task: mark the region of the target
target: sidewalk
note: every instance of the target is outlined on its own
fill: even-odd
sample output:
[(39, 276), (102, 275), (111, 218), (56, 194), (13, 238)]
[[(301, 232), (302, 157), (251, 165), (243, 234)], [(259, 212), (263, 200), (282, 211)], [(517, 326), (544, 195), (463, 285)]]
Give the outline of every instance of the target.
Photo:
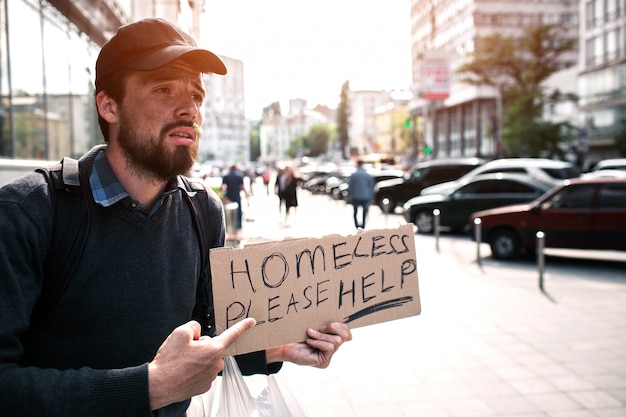
[[(354, 329), (354, 340), (341, 348), (328, 369), (322, 370), (286, 364), (281, 372), (311, 417), (425, 416), (430, 417), (507, 416), (540, 417), (626, 417), (626, 278), (617, 272), (600, 278), (579, 276), (575, 271), (560, 273), (547, 269), (545, 294), (538, 290), (536, 269), (487, 260), (480, 267), (473, 256), (471, 243), (452, 239), (440, 239), (440, 251), (435, 250), (433, 238), (417, 235), (416, 242), (422, 311), (420, 316)], [(332, 233), (349, 234), (354, 232), (350, 205), (301, 192), (298, 218), (290, 225), (281, 224), (278, 218), (278, 202), (272, 211), (271, 198), (254, 197), (249, 208), (250, 221), (244, 223), (244, 235), (276, 239), (286, 236), (321, 236)], [(401, 218), (397, 215), (384, 218), (374, 206), (368, 228), (395, 227)]]

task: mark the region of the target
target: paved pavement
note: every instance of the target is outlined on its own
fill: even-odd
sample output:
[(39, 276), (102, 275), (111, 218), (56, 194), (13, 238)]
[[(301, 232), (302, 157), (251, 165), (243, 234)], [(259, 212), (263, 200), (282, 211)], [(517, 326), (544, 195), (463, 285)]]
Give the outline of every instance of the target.
[[(286, 364), (280, 373), (311, 417), (425, 416), (430, 417), (508, 416), (525, 417), (626, 417), (626, 254), (608, 254), (619, 259), (616, 263), (599, 262), (592, 276), (581, 272), (580, 263), (559, 258), (551, 270), (551, 259), (547, 260), (543, 276), (545, 292), (538, 290), (538, 271), (532, 262), (503, 263), (490, 259), (488, 246), (481, 246), (482, 263), (477, 263), (475, 248), (469, 240), (441, 236), (437, 251), (435, 237), (416, 235), (416, 243), (422, 315), (353, 330), (354, 340), (342, 346), (328, 369), (322, 370)], [(301, 191), (298, 212), (287, 224), (278, 217), (278, 201), (259, 187), (245, 209), (242, 244), (264, 239), (354, 233), (350, 206)], [(375, 206), (367, 228), (395, 227), (402, 221), (399, 215), (383, 216)]]

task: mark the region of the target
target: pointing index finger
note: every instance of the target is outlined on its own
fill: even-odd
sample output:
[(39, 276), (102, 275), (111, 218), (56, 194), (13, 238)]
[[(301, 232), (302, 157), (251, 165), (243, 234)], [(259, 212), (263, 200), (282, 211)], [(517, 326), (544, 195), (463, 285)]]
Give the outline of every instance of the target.
[(219, 340), (223, 345), (225, 349), (238, 340), (244, 332), (256, 325), (256, 320), (253, 318), (246, 318), (227, 329), (219, 335), (213, 338), (213, 340)]

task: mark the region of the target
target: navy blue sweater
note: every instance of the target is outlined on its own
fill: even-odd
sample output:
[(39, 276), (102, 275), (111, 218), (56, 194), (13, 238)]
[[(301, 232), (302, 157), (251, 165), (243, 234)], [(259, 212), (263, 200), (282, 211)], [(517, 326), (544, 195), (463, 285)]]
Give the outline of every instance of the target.
[[(44, 262), (52, 239), (53, 217), (48, 186), (41, 174), (31, 173), (0, 188), (0, 416), (150, 416), (147, 366), (161, 344), (174, 328), (194, 318), (193, 313), (197, 300), (196, 288), (200, 273), (200, 251), (189, 208), (179, 190), (165, 197), (163, 204), (153, 216), (147, 217), (119, 203), (106, 208), (94, 203), (87, 185), (97, 148), (95, 148), (80, 160), (81, 181), (89, 197), (91, 225), (83, 256), (62, 297), (44, 314), (32, 314), (44, 280)], [(210, 247), (222, 246), (224, 241), (223, 208), (217, 196), (209, 190), (211, 211), (209, 220), (211, 237)], [(244, 373), (266, 373), (276, 371), (276, 365), (268, 371), (262, 351), (237, 359)], [(183, 416), (189, 402), (185, 401), (160, 410), (160, 416)]]

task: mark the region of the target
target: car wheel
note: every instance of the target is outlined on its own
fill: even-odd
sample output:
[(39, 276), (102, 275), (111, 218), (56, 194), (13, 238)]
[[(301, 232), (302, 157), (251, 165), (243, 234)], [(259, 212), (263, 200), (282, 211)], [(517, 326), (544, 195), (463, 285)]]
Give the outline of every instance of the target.
[(521, 254), (522, 245), (519, 236), (513, 231), (509, 229), (496, 229), (491, 234), (489, 242), (493, 256), (498, 259), (508, 260), (518, 258)]
[(394, 200), (392, 197), (388, 196), (383, 196), (378, 199), (378, 205), (383, 212), (384, 213), (394, 213), (396, 205)]
[(424, 234), (428, 234), (433, 233), (434, 229), (434, 216), (432, 211), (424, 210), (420, 210), (416, 215), (414, 219), (414, 223), (418, 229), (418, 233)]

